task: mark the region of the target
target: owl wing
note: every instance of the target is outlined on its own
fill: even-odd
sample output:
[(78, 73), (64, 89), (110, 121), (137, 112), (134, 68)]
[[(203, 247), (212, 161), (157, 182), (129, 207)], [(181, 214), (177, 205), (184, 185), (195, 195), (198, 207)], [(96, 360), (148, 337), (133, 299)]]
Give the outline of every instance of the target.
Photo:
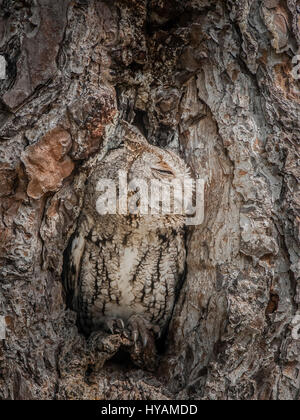
[(91, 230), (89, 221), (88, 223), (89, 218), (82, 215), (79, 221), (79, 224), (77, 229), (71, 238), (69, 246), (66, 252), (67, 254), (65, 259), (66, 263), (64, 269), (64, 286), (67, 298), (67, 303), (72, 309), (77, 310), (79, 292), (80, 284), (80, 277), (84, 260), (85, 251), (87, 246), (87, 238)]
[(83, 259), (86, 242), (85, 238), (84, 233), (79, 231), (74, 234), (70, 242), (67, 252), (66, 263), (64, 275), (64, 286), (67, 298), (68, 307), (70, 305), (72, 309), (76, 310), (78, 299), (79, 285), (81, 266)]

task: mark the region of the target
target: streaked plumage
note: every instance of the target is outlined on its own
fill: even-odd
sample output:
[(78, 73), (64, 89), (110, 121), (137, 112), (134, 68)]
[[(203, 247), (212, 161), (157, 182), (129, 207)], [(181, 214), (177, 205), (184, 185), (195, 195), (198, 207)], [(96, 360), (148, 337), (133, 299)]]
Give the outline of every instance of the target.
[(174, 303), (176, 287), (184, 270), (185, 260), (184, 227), (184, 215), (174, 215), (100, 215), (96, 210), (96, 202), (99, 195), (96, 189), (99, 179), (107, 178), (118, 181), (118, 170), (127, 171), (129, 179), (140, 178), (150, 181), (153, 177), (160, 179), (184, 178), (190, 176), (183, 161), (174, 153), (149, 145), (142, 135), (128, 124), (124, 122), (122, 126), (122, 146), (110, 151), (92, 172), (87, 181), (84, 202), (78, 225), (70, 246), (65, 281), (72, 308), (77, 311), (81, 327), (88, 333), (107, 325), (112, 328), (123, 324), (119, 321), (114, 324), (114, 320), (121, 319), (126, 324), (136, 321), (135, 314), (141, 316), (131, 329), (143, 337), (142, 326), (139, 319), (144, 320), (144, 328), (150, 328), (150, 324), (162, 330), (168, 323)]

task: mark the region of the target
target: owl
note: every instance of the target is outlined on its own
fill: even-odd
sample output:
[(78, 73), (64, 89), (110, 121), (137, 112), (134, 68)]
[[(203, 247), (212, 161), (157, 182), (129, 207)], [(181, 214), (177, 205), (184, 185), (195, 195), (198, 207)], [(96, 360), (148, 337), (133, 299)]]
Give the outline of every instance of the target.
[[(189, 171), (181, 158), (171, 151), (152, 146), (137, 129), (125, 122), (121, 122), (115, 149), (111, 149), (101, 161), (94, 168), (87, 179), (82, 209), (76, 230), (70, 242), (65, 279), (65, 286), (71, 307), (77, 312), (79, 325), (86, 334), (102, 329), (115, 333), (125, 331), (136, 344), (137, 340), (146, 347), (150, 333), (155, 337), (160, 335), (168, 325), (174, 305), (177, 288), (184, 271), (186, 255), (185, 245), (184, 212), (159, 212), (157, 207), (162, 205), (166, 200), (174, 210), (182, 195), (176, 193), (176, 189), (163, 190), (165, 194), (157, 199), (157, 185), (166, 186), (171, 185), (174, 180), (181, 181), (190, 177)], [(151, 204), (151, 191), (155, 199), (156, 211), (146, 211), (147, 199)], [(172, 191), (170, 200), (167, 196), (168, 191)], [(120, 173), (123, 178), (120, 184)]]

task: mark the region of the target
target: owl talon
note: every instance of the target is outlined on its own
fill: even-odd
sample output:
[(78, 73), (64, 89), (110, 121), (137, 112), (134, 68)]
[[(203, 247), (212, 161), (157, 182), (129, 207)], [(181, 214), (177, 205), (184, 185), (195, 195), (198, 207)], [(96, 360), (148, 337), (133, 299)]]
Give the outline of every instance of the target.
[(153, 330), (155, 334), (156, 334), (158, 339), (160, 339), (162, 335), (162, 330), (159, 326), (155, 326)]
[(125, 325), (122, 319), (118, 319), (116, 320), (118, 328), (123, 332), (125, 328)]
[(133, 339), (135, 346), (137, 343), (138, 337), (139, 335), (137, 331), (134, 331), (133, 334)]
[(145, 336), (143, 340), (143, 346), (146, 347), (148, 342), (148, 336)]
[(128, 339), (130, 338), (130, 336), (129, 332), (125, 329), (124, 328), (123, 333), (124, 337)]
[(150, 335), (149, 337), (149, 332), (152, 331), (157, 334), (160, 330), (158, 326), (154, 326), (148, 321), (141, 316), (137, 315), (133, 315), (129, 320), (128, 323), (129, 328), (132, 332), (132, 338), (136, 346), (138, 340), (139, 338), (142, 344), (144, 348), (145, 347), (146, 347), (149, 341)]
[(105, 325), (106, 327), (112, 335), (115, 334), (119, 333), (121, 331), (123, 334), (125, 327), (124, 323), (122, 319), (118, 319), (112, 318), (107, 320), (106, 321)]

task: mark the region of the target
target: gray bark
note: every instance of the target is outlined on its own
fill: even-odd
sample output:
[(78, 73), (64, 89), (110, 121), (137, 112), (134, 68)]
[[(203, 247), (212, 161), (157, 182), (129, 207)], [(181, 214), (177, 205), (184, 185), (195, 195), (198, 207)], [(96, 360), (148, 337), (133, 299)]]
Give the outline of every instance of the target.
[[(0, 0), (0, 53), (6, 62), (6, 78), (0, 81), (0, 312), (5, 318), (7, 339), (0, 341), (0, 399), (167, 399), (174, 398), (205, 399), (296, 400), (300, 398), (300, 337), (299, 188), (300, 89), (292, 60), (300, 45), (300, 10), (296, 0), (114, 0), (44, 0), (20, 1)], [(106, 337), (91, 348), (76, 327), (75, 314), (67, 309), (62, 287), (63, 255), (79, 215), (85, 178), (95, 159), (111, 145), (118, 118), (123, 118), (140, 129), (152, 144), (176, 149), (191, 167), (195, 175), (206, 180), (204, 224), (187, 229), (187, 274), (171, 322), (164, 352), (159, 355), (159, 369), (154, 373), (110, 359), (121, 346), (116, 338)]]

